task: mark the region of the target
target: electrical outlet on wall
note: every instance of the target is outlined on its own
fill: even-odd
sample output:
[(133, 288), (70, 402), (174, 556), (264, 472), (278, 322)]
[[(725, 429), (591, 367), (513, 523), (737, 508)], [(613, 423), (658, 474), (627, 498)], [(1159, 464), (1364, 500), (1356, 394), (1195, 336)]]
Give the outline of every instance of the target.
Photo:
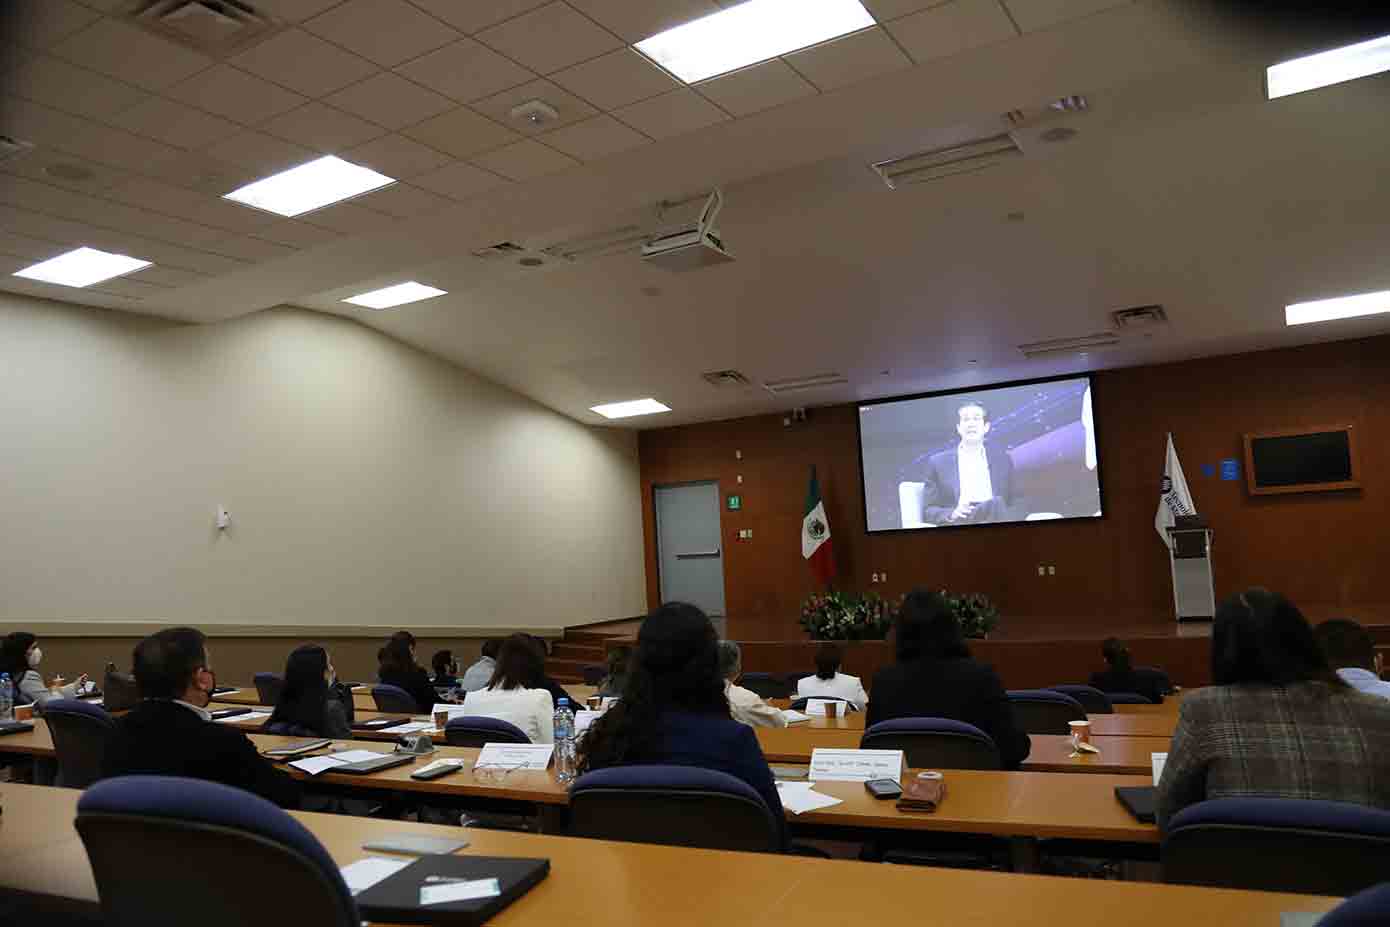
[(875, 584), (879, 583), (879, 574), (875, 572), (871, 574), (871, 583)]
[(1038, 565), (1037, 570), (1037, 574), (1040, 576), (1046, 576), (1046, 567), (1043, 565)]
[(1048, 576), (1056, 576), (1056, 569), (1055, 565), (1048, 565)]

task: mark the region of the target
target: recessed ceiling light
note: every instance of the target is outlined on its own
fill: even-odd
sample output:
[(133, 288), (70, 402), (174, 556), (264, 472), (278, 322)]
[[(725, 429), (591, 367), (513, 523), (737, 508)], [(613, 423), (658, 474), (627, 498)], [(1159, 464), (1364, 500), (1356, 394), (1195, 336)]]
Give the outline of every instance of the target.
[(1286, 325), (1290, 326), (1390, 313), (1390, 290), (1300, 303), (1286, 306)]
[(151, 266), (151, 262), (124, 255), (111, 253), (87, 247), (82, 247), (15, 272), (15, 276), (72, 287), (84, 287)]
[(1267, 98), (1274, 99), (1390, 71), (1390, 34), (1359, 43), (1283, 62), (1266, 68)]
[(739, 4), (663, 32), (637, 43), (634, 47), (686, 83), (694, 83), (875, 25), (875, 21), (859, 0), (748, 0)]
[(395, 183), (393, 178), (333, 156), (326, 156), (251, 183), (226, 194), (225, 198), (286, 217), (293, 217)]
[(667, 412), (671, 411), (669, 407), (651, 397), (637, 400), (607, 404), (591, 407), (591, 411), (609, 419), (615, 419)]
[(447, 291), (412, 281), (364, 293), (342, 300), (344, 302), (372, 309), (385, 309), (446, 295)]

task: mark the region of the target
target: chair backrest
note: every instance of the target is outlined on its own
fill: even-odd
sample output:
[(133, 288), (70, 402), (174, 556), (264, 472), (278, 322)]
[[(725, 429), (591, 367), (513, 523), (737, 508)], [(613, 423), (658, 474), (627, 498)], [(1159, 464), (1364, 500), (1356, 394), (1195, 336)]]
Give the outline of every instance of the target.
[(1270, 798), (1230, 798), (1205, 801), (1185, 808), (1171, 819), (1160, 849), (1164, 880), (1168, 882), (1258, 890), (1335, 895), (1351, 895), (1385, 879), (1390, 851), (1390, 811), (1343, 802)]
[(1068, 695), (1047, 689), (1011, 690), (1007, 692), (1017, 727), (1029, 734), (1070, 734), (1069, 721), (1087, 719), (1085, 710), (1077, 700)]
[(1070, 696), (1080, 703), (1085, 711), (1089, 714), (1104, 714), (1113, 713), (1113, 704), (1109, 697), (1102, 691), (1089, 685), (1075, 685), (1070, 684), (1050, 686), (1049, 690), (1059, 692)]
[(585, 774), (575, 781), (570, 796), (571, 834), (591, 838), (728, 850), (776, 852), (781, 849), (781, 828), (765, 801), (745, 782), (727, 773), (695, 767), (668, 765), (635, 765), (606, 768)]
[(100, 706), (74, 699), (56, 699), (46, 703), (44, 715), (56, 750), (59, 767), (58, 784), (70, 788), (84, 789), (99, 779), (105, 750), (116, 730), (114, 719)]
[(510, 722), (495, 718), (476, 716), (461, 716), (450, 718), (446, 725), (445, 732), (446, 741), (449, 745), (480, 748), (487, 743), (505, 743), (528, 744), (532, 741), (522, 730)]
[(754, 692), (762, 698), (790, 698), (794, 690), (783, 676), (762, 672), (745, 672), (738, 684)]
[(1317, 927), (1383, 927), (1390, 922), (1390, 882), (1386, 882), (1364, 891), (1348, 899), (1317, 922)]
[(371, 691), (377, 710), (381, 712), (415, 714), (421, 710), (414, 697), (405, 690), (397, 686), (383, 683), (374, 684)]
[(868, 728), (861, 739), (860, 749), (900, 749), (904, 751), (908, 766), (915, 768), (942, 769), (1002, 770), (1002, 759), (996, 743), (983, 731), (974, 725), (950, 719), (930, 717), (896, 719), (877, 723)]
[(357, 926), (361, 917), (334, 861), (316, 838), (288, 814), (252, 793), (220, 784), (199, 780), (157, 776), (129, 776), (103, 780), (86, 791), (78, 803), (76, 826), (87, 851), (101, 902), (104, 924), (184, 927), (192, 921), (204, 927), (244, 925), (259, 906), (247, 894), (252, 885), (263, 916), (276, 923)]
[(1105, 694), (1112, 705), (1129, 704), (1154, 704), (1151, 700), (1138, 693), (1128, 692), (1112, 692)]
[(582, 672), (583, 684), (589, 686), (598, 686), (607, 675), (607, 669), (606, 665), (600, 664), (590, 664), (583, 667)]
[(257, 690), (259, 700), (261, 704), (272, 706), (277, 704), (283, 691), (284, 685), (284, 678), (278, 674), (267, 672), (254, 673), (253, 681)]

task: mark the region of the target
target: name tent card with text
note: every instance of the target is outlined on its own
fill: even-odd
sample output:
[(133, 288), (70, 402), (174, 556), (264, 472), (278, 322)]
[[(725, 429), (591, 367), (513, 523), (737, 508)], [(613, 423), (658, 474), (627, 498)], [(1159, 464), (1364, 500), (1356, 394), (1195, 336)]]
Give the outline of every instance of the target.
[(553, 744), (516, 744), (486, 743), (479, 754), (474, 769), (509, 769), (544, 770), (548, 767), (553, 751)]
[(900, 750), (875, 750), (815, 748), (812, 753), (809, 775), (810, 780), (863, 782), (875, 779), (891, 779), (900, 783), (905, 765), (904, 753)]

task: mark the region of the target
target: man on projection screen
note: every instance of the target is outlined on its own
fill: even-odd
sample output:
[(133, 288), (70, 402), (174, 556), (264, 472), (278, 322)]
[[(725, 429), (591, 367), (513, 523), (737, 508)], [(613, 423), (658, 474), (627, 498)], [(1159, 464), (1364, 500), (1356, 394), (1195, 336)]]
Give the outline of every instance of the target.
[(1013, 520), (1012, 509), (1015, 503), (1013, 487), (1014, 466), (1007, 451), (986, 444), (985, 439), (991, 428), (987, 408), (978, 400), (968, 400), (958, 407), (957, 431), (961, 439), (957, 448), (932, 455), (928, 460), (924, 481), (923, 504), (923, 521), (935, 526), (988, 523)]

